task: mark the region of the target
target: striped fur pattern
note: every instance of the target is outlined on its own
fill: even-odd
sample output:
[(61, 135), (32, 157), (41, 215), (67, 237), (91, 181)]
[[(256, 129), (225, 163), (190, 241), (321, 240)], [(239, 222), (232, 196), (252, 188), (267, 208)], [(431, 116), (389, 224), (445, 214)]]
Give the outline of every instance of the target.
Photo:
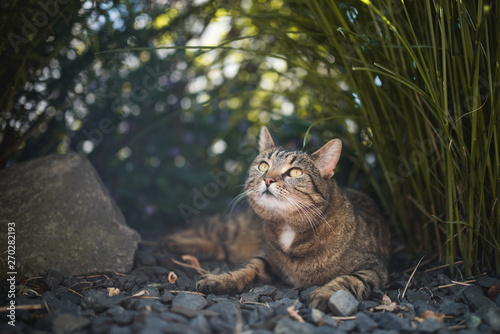
[(310, 294), (309, 306), (326, 310), (329, 297), (337, 290), (342, 289), (349, 291), (359, 299), (368, 297), (373, 287), (384, 288), (388, 276), (387, 265), (389, 254), (389, 232), (373, 201), (367, 196), (359, 192), (340, 188), (332, 178), (341, 150), (341, 142), (337, 139), (330, 141), (319, 150), (311, 155), (303, 152), (286, 150), (275, 145), (265, 126), (260, 133), (260, 152), (249, 168), (245, 189), (246, 196), (257, 217), (246, 221), (257, 221), (261, 226), (264, 242), (260, 252), (255, 252), (255, 257), (245, 266), (238, 270), (218, 275), (205, 275), (196, 283), (200, 292), (220, 294), (242, 292), (254, 286), (278, 280), (300, 288), (320, 286)]

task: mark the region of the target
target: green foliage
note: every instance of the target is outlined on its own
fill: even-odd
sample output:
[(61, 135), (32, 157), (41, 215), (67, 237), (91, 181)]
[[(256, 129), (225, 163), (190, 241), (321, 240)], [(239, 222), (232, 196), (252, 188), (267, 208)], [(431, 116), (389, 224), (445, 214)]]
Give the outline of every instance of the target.
[[(331, 127), (343, 119), (348, 127), (359, 126), (363, 132), (347, 131), (344, 135), (356, 153), (359, 164), (369, 176), (400, 237), (415, 251), (423, 247), (428, 251), (438, 250), (452, 264), (456, 255), (462, 257), (470, 274), (479, 271), (483, 265), (498, 271), (500, 267), (500, 208), (498, 201), (500, 181), (499, 138), (500, 106), (497, 98), (500, 86), (498, 21), (500, 9), (495, 3), (488, 4), (482, 1), (421, 1), (403, 2), (379, 0), (375, 1), (291, 0), (286, 2), (293, 14), (282, 16), (266, 26), (266, 33), (273, 35), (290, 51), (281, 54), (288, 62), (306, 70), (309, 75), (304, 83), (323, 111), (313, 117), (320, 120), (322, 128)], [(365, 159), (370, 151), (376, 155), (376, 166)], [(303, 37), (292, 38), (292, 33)], [(359, 135), (366, 145), (360, 144)]]

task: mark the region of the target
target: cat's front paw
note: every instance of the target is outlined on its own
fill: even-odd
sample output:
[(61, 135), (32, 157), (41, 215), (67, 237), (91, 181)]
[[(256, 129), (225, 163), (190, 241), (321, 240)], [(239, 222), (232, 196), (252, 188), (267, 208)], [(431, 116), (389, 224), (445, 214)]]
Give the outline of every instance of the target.
[(196, 285), (198, 291), (202, 293), (209, 294), (218, 294), (216, 295), (225, 294), (233, 294), (237, 293), (240, 289), (238, 286), (237, 282), (233, 281), (230, 275), (226, 274), (214, 275), (208, 274), (202, 276), (198, 281)]
[(334, 292), (333, 290), (327, 287), (319, 287), (311, 292), (308, 299), (308, 304), (309, 308), (315, 308), (325, 312), (329, 311), (328, 302), (329, 299)]

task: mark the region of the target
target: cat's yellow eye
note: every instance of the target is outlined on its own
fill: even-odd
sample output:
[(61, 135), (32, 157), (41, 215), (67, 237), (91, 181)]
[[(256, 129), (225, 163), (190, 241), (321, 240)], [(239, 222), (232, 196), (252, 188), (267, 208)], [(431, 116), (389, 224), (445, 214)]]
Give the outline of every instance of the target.
[(293, 168), (289, 171), (289, 175), (292, 177), (298, 177), (302, 175), (303, 173), (303, 171), (301, 169), (297, 168)]
[(258, 167), (258, 169), (262, 172), (266, 172), (269, 168), (269, 164), (265, 162), (261, 162)]

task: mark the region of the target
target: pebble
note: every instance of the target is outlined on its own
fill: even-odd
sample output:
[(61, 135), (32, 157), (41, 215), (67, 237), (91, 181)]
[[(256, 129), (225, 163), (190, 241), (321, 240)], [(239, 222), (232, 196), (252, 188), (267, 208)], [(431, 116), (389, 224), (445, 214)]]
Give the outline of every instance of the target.
[[(335, 305), (335, 312), (307, 308), (307, 298), (316, 287), (296, 289), (287, 286), (268, 284), (237, 295), (204, 295), (188, 293), (195, 290), (195, 282), (200, 276), (195, 270), (177, 266), (170, 260), (170, 256), (161, 255), (150, 246), (139, 254), (135, 269), (126, 275), (111, 273), (72, 277), (67, 277), (56, 271), (49, 271), (44, 277), (30, 281), (28, 287), (34, 291), (16, 296), (16, 305), (41, 304), (41, 310), (16, 310), (16, 329), (0, 321), (0, 333), (37, 333), (66, 332), (88, 334), (111, 333), (117, 334), (162, 333), (201, 334), (246, 332), (259, 334), (282, 333), (348, 334), (356, 333), (385, 334), (405, 333), (444, 334), (451, 333), (450, 326), (461, 326), (457, 334), (500, 332), (500, 295), (488, 294), (500, 281), (499, 276), (481, 276), (468, 286), (455, 285), (442, 288), (452, 282), (446, 268), (426, 273), (417, 270), (403, 299), (402, 294), (410, 275), (391, 273), (391, 281), (386, 290), (374, 289), (369, 299), (359, 302), (346, 291), (335, 293), (330, 299), (330, 306)], [(434, 319), (416, 320), (426, 310), (447, 315), (444, 323)], [(379, 306), (385, 295), (398, 305), (396, 309), (383, 311)], [(5, 282), (0, 282), (0, 305), (7, 305), (6, 293), (9, 287)], [(170, 283), (167, 278), (169, 271), (175, 271), (178, 276), (176, 283)], [(110, 298), (107, 287), (119, 288), (120, 294)], [(301, 323), (290, 315), (290, 305), (305, 322)], [(354, 320), (336, 320), (332, 316), (355, 316)], [(213, 261), (203, 268), (221, 268), (217, 261)], [(141, 297), (131, 297), (135, 293), (145, 291)], [(404, 266), (409, 269), (415, 263), (410, 263)], [(51, 310), (48, 314), (45, 304)], [(463, 280), (460, 276), (453, 280)]]
[(189, 309), (196, 310), (202, 310), (206, 305), (207, 307), (207, 302), (205, 298), (203, 296), (196, 294), (192, 294), (183, 292), (179, 292), (175, 298), (173, 299), (172, 304), (174, 306), (182, 306)]
[(377, 328), (378, 326), (377, 322), (376, 322), (369, 316), (365, 313), (364, 312), (360, 312), (356, 314), (356, 325), (358, 330), (362, 332), (370, 332)]
[(284, 318), (278, 321), (274, 330), (275, 334), (315, 334), (315, 327), (312, 325), (307, 323), (303, 323), (293, 320)]
[(348, 316), (354, 313), (358, 309), (359, 302), (353, 295), (348, 292), (344, 290), (339, 290), (334, 293), (328, 300), (328, 305), (330, 309), (335, 315), (340, 316)]

